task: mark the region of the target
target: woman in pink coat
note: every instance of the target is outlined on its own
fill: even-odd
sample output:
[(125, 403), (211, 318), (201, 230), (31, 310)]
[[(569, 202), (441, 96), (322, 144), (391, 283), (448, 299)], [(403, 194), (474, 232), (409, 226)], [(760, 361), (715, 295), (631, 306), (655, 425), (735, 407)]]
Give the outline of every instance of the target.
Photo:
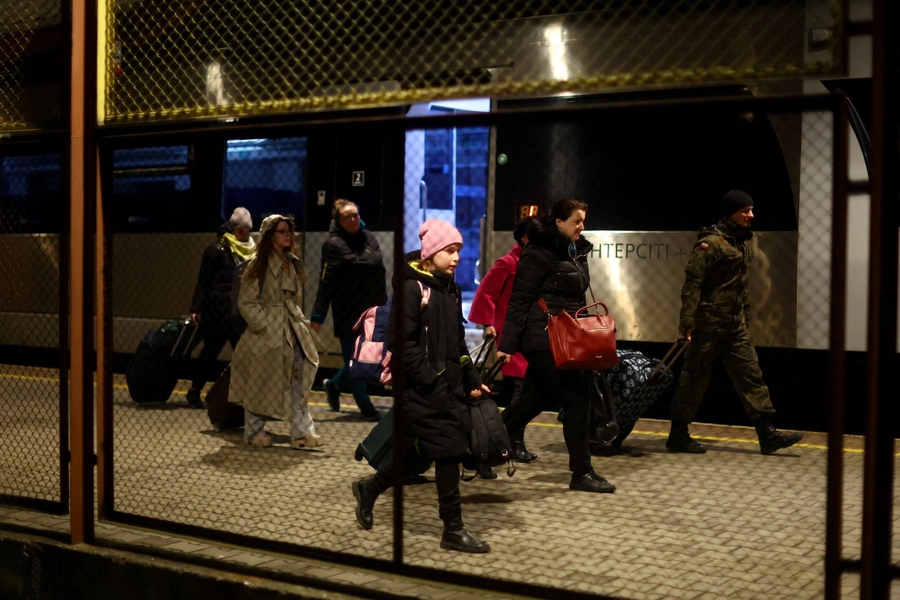
[[(528, 242), (525, 232), (528, 225), (535, 219), (528, 218), (519, 221), (516, 225), (514, 231), (515, 246), (505, 255), (499, 258), (483, 277), (476, 291), (468, 318), (472, 322), (485, 326), (484, 338), (495, 336), (498, 347), (520, 256), (524, 247)], [(516, 353), (502, 369), (503, 376), (513, 381), (514, 386), (511, 404), (517, 402), (522, 393), (527, 362), (521, 353)], [(530, 462), (538, 457), (526, 449), (524, 442), (524, 428), (513, 433), (511, 437), (515, 459), (519, 462)]]

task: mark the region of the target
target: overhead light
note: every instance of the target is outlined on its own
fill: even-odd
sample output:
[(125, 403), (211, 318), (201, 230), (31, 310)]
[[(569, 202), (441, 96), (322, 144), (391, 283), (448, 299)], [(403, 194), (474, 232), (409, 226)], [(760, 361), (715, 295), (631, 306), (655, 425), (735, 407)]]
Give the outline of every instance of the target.
[(544, 31), (544, 40), (548, 50), (552, 77), (557, 80), (568, 80), (569, 76), (565, 43), (565, 31), (561, 24), (553, 24), (546, 27)]

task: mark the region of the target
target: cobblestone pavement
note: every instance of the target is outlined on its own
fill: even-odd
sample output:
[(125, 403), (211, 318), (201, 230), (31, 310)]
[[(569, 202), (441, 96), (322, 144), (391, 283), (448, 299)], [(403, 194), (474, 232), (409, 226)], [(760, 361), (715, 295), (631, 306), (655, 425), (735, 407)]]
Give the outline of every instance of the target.
[[(663, 448), (668, 423), (642, 420), (621, 450), (600, 449), (594, 459), (595, 469), (619, 487), (614, 495), (595, 495), (568, 491), (567, 455), (555, 414), (545, 413), (528, 428), (525, 441), (540, 459), (519, 469), (515, 476), (462, 483), (464, 521), (494, 547), (490, 555), (466, 555), (439, 550), (440, 531), (432, 470), (425, 474), (426, 482), (405, 487), (405, 561), (411, 564), (628, 598), (820, 598), (823, 592), (825, 436), (811, 433), (802, 445), (769, 457), (760, 455), (752, 428), (694, 425), (692, 432), (710, 446), (702, 456), (670, 454)], [(165, 406), (141, 407), (130, 401), (123, 382), (117, 378), (114, 393), (114, 490), (116, 511), (218, 530), (371, 557), (390, 558), (392, 539), (390, 494), (377, 501), (374, 528), (366, 532), (356, 525), (350, 482), (373, 471), (352, 458), (356, 445), (370, 429), (347, 396), (341, 413), (330, 412), (318, 392), (311, 399), (319, 433), (326, 437), (327, 445), (311, 452), (290, 450), (285, 423), (270, 423), (277, 446), (258, 450), (241, 444), (241, 431), (212, 432), (204, 411), (187, 408), (181, 388)], [(52, 406), (38, 407), (22, 398), (51, 383), (52, 374), (33, 372), (14, 389), (0, 382), (0, 469), (0, 493), (40, 488), (53, 479), (52, 462), (38, 451), (32, 461), (21, 446), (52, 419)], [(369, 587), (422, 597), (469, 597), (472, 593), (385, 576), (164, 535), (103, 523), (97, 536), (219, 557), (223, 560), (345, 579)], [(846, 438), (844, 557), (859, 557), (862, 481), (861, 439)], [(0, 521), (59, 529), (67, 527), (67, 519), (0, 507)], [(845, 598), (858, 596), (858, 577), (844, 579)], [(894, 557), (900, 556), (900, 536), (894, 535)], [(892, 596), (900, 598), (900, 583)], [(895, 510), (895, 532), (900, 512)]]

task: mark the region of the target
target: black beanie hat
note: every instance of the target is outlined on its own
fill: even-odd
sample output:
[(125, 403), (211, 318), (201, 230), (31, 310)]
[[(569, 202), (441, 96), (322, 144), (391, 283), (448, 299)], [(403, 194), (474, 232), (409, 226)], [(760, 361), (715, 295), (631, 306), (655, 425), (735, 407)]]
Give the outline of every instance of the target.
[(733, 189), (726, 194), (722, 201), (722, 215), (730, 218), (733, 214), (746, 207), (755, 205), (753, 199), (744, 191), (737, 189)]

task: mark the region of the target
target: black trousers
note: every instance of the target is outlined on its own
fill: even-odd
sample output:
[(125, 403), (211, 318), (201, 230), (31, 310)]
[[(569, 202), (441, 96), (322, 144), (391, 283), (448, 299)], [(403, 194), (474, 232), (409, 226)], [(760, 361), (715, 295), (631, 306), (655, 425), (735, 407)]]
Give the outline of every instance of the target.
[(557, 370), (550, 350), (525, 353), (528, 364), (523, 392), (520, 400), (503, 411), (502, 416), (510, 436), (520, 430), (542, 412), (546, 403), (559, 396), (566, 415), (563, 426), (564, 439), (569, 453), (569, 468), (576, 477), (592, 471), (589, 438), (589, 424), (590, 420), (589, 399), (582, 371)]
[(241, 337), (242, 331), (235, 321), (233, 317), (211, 318), (201, 315), (200, 330), (203, 340), (203, 347), (198, 358), (191, 387), (201, 389), (207, 381), (216, 379), (218, 375), (214, 371), (217, 358), (226, 343), (230, 343), (233, 349)]
[[(462, 526), (461, 511), (461, 501), (459, 485), (461, 457), (440, 458), (435, 461), (436, 484), (439, 504), (439, 515), (444, 524), (454, 528)], [(373, 491), (377, 496), (393, 486), (396, 463), (392, 462), (387, 469), (377, 471), (373, 480)], [(405, 454), (415, 451), (413, 442), (409, 441)]]
[[(509, 406), (515, 405), (521, 401), (523, 395), (524, 385), (524, 378), (517, 378), (509, 377), (505, 379), (511, 379), (513, 390)], [(512, 431), (508, 433), (511, 442), (522, 444), (524, 443), (524, 438), (525, 430), (523, 426), (520, 430)]]

